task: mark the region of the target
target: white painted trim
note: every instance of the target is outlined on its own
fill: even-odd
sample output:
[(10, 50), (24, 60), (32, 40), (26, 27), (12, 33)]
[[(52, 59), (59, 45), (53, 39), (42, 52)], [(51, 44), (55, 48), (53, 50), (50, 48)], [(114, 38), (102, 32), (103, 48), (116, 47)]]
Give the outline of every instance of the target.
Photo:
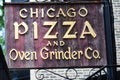
[(11, 0), (5, 0), (5, 2), (11, 2)]

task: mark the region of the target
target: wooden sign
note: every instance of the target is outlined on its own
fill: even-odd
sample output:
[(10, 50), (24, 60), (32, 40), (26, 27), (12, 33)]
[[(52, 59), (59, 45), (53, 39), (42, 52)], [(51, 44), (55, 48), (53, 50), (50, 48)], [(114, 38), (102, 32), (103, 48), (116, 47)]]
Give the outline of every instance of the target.
[(101, 66), (106, 64), (107, 63), (106, 58), (106, 48), (105, 35), (104, 18), (104, 14), (103, 9), (104, 5), (102, 4), (90, 3), (91, 4), (83, 3), (58, 3), (34, 4), (30, 3), (22, 4), (10, 4), (10, 3), (5, 5), (5, 15), (6, 37), (6, 58), (9, 69), (10, 68), (58, 68), (63, 67), (61, 68), (68, 67), (80, 67), (87, 66), (85, 67), (96, 66)]

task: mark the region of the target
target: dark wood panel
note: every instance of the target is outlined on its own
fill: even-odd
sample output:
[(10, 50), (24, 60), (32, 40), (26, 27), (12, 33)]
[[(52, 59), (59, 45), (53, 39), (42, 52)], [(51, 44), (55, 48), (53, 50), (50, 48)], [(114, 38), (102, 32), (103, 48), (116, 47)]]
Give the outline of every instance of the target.
[[(63, 4), (65, 5), (59, 4), (47, 4), (49, 5), (41, 4), (35, 4), (37, 5), (27, 4), (19, 5), (9, 4), (5, 5), (5, 13), (6, 39), (6, 58), (9, 68), (38, 68), (63, 67), (69, 67), (96, 66), (101, 66), (106, 64), (106, 49), (105, 38), (104, 19), (103, 8), (103, 4), (93, 4), (95, 3), (87, 4), (77, 4), (74, 3), (70, 4)], [(72, 51), (75, 55), (75, 53), (79, 55), (80, 51), (82, 51), (83, 52), (81, 56), (77, 57), (74, 57), (78, 59), (70, 59), (70, 56), (68, 55), (65, 57), (69, 57), (69, 59), (65, 59), (63, 58), (64, 56), (61, 56), (61, 59), (58, 59), (58, 57), (54, 57), (57, 53), (58, 52), (54, 52), (54, 54), (52, 59), (48, 58), (44, 59), (40, 56), (40, 52), (44, 47), (43, 55), (45, 56), (47, 52), (50, 55), (48, 52), (52, 51), (61, 51), (66, 52), (66, 51), (72, 55)], [(13, 48), (17, 51), (32, 52), (36, 52), (36, 59), (34, 56), (34, 60), (25, 60), (27, 59), (20, 60), (20, 56), (14, 60), (10, 59), (10, 52)], [(26, 34), (22, 35), (19, 34), (19, 39), (15, 39), (15, 35), (14, 22), (18, 22), (20, 24), (21, 22), (25, 22), (28, 26), (28, 30)], [(54, 28), (51, 32), (50, 35), (54, 35), (57, 31), (58, 32), (57, 39), (47, 39), (43, 38), (50, 28), (50, 26), (44, 25), (43, 24), (47, 21), (57, 21), (57, 23)], [(89, 22), (97, 36), (94, 38), (89, 34), (90, 35), (85, 35), (85, 38), (80, 38), (81, 35), (83, 30), (84, 30), (85, 26), (84, 26), (87, 21)], [(77, 32), (76, 38), (70, 38), (72, 37), (66, 38), (66, 39), (62, 37), (67, 33), (65, 32), (69, 29), (69, 25), (71, 21), (76, 21), (76, 22), (73, 28), (69, 33), (70, 36), (76, 32)], [(81, 17), (78, 13), (80, 8), (85, 8), (88, 12), (88, 13), (85, 17)], [(37, 32), (38, 30), (38, 39), (34, 39), (34, 27), (33, 22), (37, 22), (38, 27)], [(38, 17), (30, 17), (30, 9), (31, 7), (34, 11), (38, 8)], [(74, 9), (76, 13), (76, 17), (67, 17), (70, 15), (66, 15), (68, 10), (68, 9), (72, 8), (71, 12), (70, 10), (71, 15), (73, 15), (72, 10)], [(62, 41), (65, 43), (63, 46), (57, 45), (59, 46), (54, 46), (53, 42), (55, 41)], [(60, 15), (60, 17), (58, 17), (50, 18), (47, 14), (48, 9), (52, 10), (49, 12), (51, 16), (55, 15), (55, 16), (59, 13)], [(100, 52), (99, 53), (100, 59), (98, 56), (97, 58), (93, 57), (91, 53), (93, 52), (94, 51)], [(21, 15), (28, 16), (25, 18), (21, 18), (19, 13), (21, 9), (27, 9), (21, 13), (25, 13)], [(41, 10), (44, 9), (44, 18), (41, 18)], [(15, 54), (18, 54), (13, 51), (12, 53), (12, 57), (15, 58)], [(86, 56), (85, 51), (88, 47), (88, 57)], [(70, 21), (66, 25), (62, 24), (66, 21)], [(52, 46), (47, 46), (48, 42), (52, 42), (51, 43)], [(83, 10), (81, 10), (81, 14), (83, 14), (86, 12)], [(89, 32), (89, 28), (86, 28), (85, 32)], [(29, 56), (29, 58), (33, 57), (31, 52)], [(24, 31), (24, 28), (19, 28), (19, 30)], [(60, 13), (59, 12), (60, 7), (62, 9)], [(23, 54), (23, 53), (19, 53), (19, 55), (24, 55)], [(63, 15), (64, 13), (66, 16), (65, 18)], [(97, 53), (95, 53), (96, 57)], [(53, 52), (50, 53), (52, 54)]]

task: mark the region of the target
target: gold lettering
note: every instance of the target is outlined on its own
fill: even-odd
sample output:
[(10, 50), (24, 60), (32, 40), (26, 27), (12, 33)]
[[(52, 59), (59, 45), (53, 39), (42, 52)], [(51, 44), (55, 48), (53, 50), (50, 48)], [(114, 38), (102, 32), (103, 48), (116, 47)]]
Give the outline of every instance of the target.
[[(11, 50), (10, 51), (9, 55), (11, 60), (17, 60), (18, 56), (17, 50), (13, 49)], [(14, 54), (14, 55), (13, 56), (13, 54)], [(13, 57), (14, 56), (16, 57)]]
[(56, 59), (64, 59), (64, 54), (63, 56), (64, 52), (62, 51), (56, 51), (56, 55), (58, 58)]
[(44, 9), (42, 7), (41, 12), (41, 17), (44, 18)]
[[(19, 22), (14, 22), (15, 35), (15, 39), (19, 39), (19, 34), (23, 34), (27, 33), (28, 29), (28, 27), (26, 23), (24, 22), (23, 22), (19, 24), (17, 23)], [(21, 31), (20, 29), (19, 31), (19, 27), (24, 27), (24, 31), (22, 33)]]
[(35, 9), (35, 11), (33, 11), (33, 8), (30, 8), (30, 16), (32, 19), (34, 14), (36, 17), (37, 19), (38, 17), (38, 8)]
[(76, 36), (77, 32), (76, 32), (73, 34), (69, 34), (70, 32), (73, 28), (76, 22), (77, 21), (65, 21), (64, 20), (63, 25), (70, 25), (68, 29), (63, 37), (64, 38), (76, 38)]
[(83, 17), (87, 16), (88, 12), (88, 10), (84, 7), (83, 7), (79, 9), (78, 14), (82, 17)]
[(65, 44), (65, 42), (63, 41), (58, 41), (60, 42), (60, 46), (64, 46)]
[(82, 58), (81, 57), (82, 54), (83, 56), (83, 51), (81, 50), (79, 51), (78, 52), (78, 59)]
[(22, 18), (26, 18), (28, 16), (23, 13), (27, 13), (27, 9), (25, 8), (24, 8), (20, 10), (19, 13), (20, 17)]
[(53, 46), (58, 46), (58, 41), (53, 41)]
[[(79, 53), (76, 52), (78, 51), (73, 51), (71, 55), (72, 59), (79, 59), (76, 57)], [(78, 57), (79, 57), (79, 56), (78, 55)]]
[(12, 49), (12, 51), (11, 49), (9, 55), (11, 60), (16, 60), (20, 58), (20, 60), (33, 60), (33, 59), (37, 60), (37, 56), (35, 55), (37, 55), (35, 51), (34, 52), (30, 52), (26, 51), (27, 52), (21, 51), (17, 51), (16, 49)]
[(37, 22), (33, 22), (34, 30), (34, 39), (38, 39), (38, 26)]
[(60, 17), (61, 14), (63, 17), (67, 17), (66, 16), (62, 8), (59, 8), (58, 13), (56, 16), (56, 17)]
[[(45, 48), (42, 48), (40, 52), (40, 57), (41, 55), (42, 59), (48, 59), (49, 55), (48, 54), (48, 48), (44, 47)], [(45, 52), (44, 53), (44, 51), (45, 51)]]
[(50, 35), (51, 32), (57, 23), (57, 21), (46, 21), (46, 23), (45, 21), (43, 25), (45, 26), (49, 25), (47, 26), (50, 26), (50, 28), (46, 34), (45, 34), (44, 38), (47, 39), (56, 39), (57, 37), (58, 32), (57, 31), (55, 35)]
[(32, 53), (31, 51), (31, 60), (35, 60), (33, 59), (37, 60), (37, 54), (34, 50)]
[(30, 60), (31, 56), (30, 58), (31, 53), (29, 52), (28, 52), (23, 53), (25, 54), (24, 58), (27, 60)]
[(47, 46), (52, 46), (52, 43), (49, 41), (48, 40)]
[(47, 11), (47, 13), (48, 17), (52, 18), (56, 16), (52, 14), (51, 16), (50, 12), (55, 12), (55, 9), (51, 8), (50, 7)]
[[(85, 38), (85, 35), (92, 35), (93, 39), (94, 38), (97, 36), (91, 25), (87, 20), (84, 24), (83, 30), (81, 34), (80, 38)], [(88, 31), (85, 30), (88, 29)]]
[(97, 58), (100, 59), (100, 53), (96, 50), (94, 50), (93, 53), (92, 53), (94, 58), (97, 59)]
[(19, 51), (18, 53), (21, 60), (23, 60), (25, 56), (25, 55), (24, 51), (21, 51), (21, 54)]
[[(70, 47), (68, 47), (68, 49), (64, 54), (65, 59), (68, 59), (66, 60), (71, 59), (70, 52), (71, 54)], [(67, 56), (68, 56), (68, 57), (67, 58)]]
[(55, 52), (54, 51), (50, 51), (50, 55), (49, 53), (50, 57), (50, 61), (51, 60), (53, 59), (53, 55), (55, 55)]
[[(75, 9), (73, 8), (69, 8), (67, 11), (67, 15), (70, 17), (75, 17), (76, 15)], [(71, 11), (71, 15), (70, 13)]]
[(43, 48), (42, 48), (40, 52), (40, 56), (44, 59), (50, 59), (51, 60), (56, 59), (61, 60), (62, 59), (69, 60), (74, 59), (72, 60), (81, 59), (81, 56), (85, 55), (84, 56), (85, 58), (89, 60), (93, 58), (96, 59), (100, 59), (100, 55), (98, 51), (99, 50), (94, 50), (90, 47), (88, 47), (84, 50), (86, 51), (78, 50), (80, 51), (72, 51), (72, 48), (68, 47), (66, 51), (55, 49), (51, 51), (47, 50), (49, 49), (45, 47)]
[[(93, 48), (89, 47), (85, 49), (85, 57), (88, 59), (92, 59), (92, 57), (88, 55), (88, 50), (92, 51), (92, 49)], [(91, 52), (91, 54), (92, 54), (92, 53)]]
[(65, 42), (63, 41), (48, 41), (46, 46), (64, 46), (65, 44)]

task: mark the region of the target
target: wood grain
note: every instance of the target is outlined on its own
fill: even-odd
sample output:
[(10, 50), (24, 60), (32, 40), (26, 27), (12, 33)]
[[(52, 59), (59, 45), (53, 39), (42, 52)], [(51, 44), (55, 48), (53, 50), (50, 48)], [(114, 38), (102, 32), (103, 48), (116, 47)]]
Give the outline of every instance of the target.
[[(87, 4), (78, 4), (73, 3), (69, 4), (32, 4), (34, 5), (30, 4), (9, 4), (5, 5), (5, 18), (6, 36), (6, 40), (5, 38), (6, 46), (6, 57), (7, 63), (9, 68), (49, 68), (56, 67), (54, 68), (67, 67), (71, 67), (96, 66), (101, 66), (106, 64), (106, 47), (105, 38), (104, 19), (103, 4), (93, 4), (95, 3)], [(65, 43), (65, 45), (61, 47), (62, 46), (53, 46), (47, 47), (49, 50), (50, 51), (57, 49), (57, 50), (61, 50), (65, 51), (70, 47), (72, 51), (76, 51), (81, 50), (83, 51), (87, 48), (85, 47), (90, 47), (100, 52), (100, 59), (95, 59), (93, 58), (89, 60), (83, 55), (82, 54), (81, 59), (72, 60), (74, 59), (68, 60), (63, 59), (59, 60), (53, 59), (52, 60), (48, 59), (45, 60), (40, 57), (39, 53), (42, 48), (45, 47), (48, 41), (64, 41)], [(56, 15), (59, 8), (62, 8), (65, 13), (68, 8), (72, 8), (71, 7), (75, 9), (76, 11), (80, 10), (78, 9), (85, 6), (88, 11), (88, 15), (85, 17), (80, 17), (77, 13), (76, 17), (72, 18), (68, 17), (62, 17), (62, 16), (58, 18), (57, 17), (53, 18), (49, 18), (46, 14), (44, 18), (41, 18), (40, 14), (42, 13), (39, 11), (39, 15), (37, 19), (36, 17), (30, 18), (30, 12), (26, 13), (28, 16), (28, 17), (24, 19), (19, 16), (19, 10), (23, 8), (29, 9), (32, 8), (34, 9), (37, 8), (40, 10), (43, 8), (45, 9), (45, 15), (48, 8), (53, 8), (56, 10), (55, 13)], [(37, 53), (37, 60), (20, 60), (18, 57), (18, 59), (14, 61), (10, 59), (9, 54), (10, 50), (13, 49), (13, 48), (19, 51), (36, 51)], [(29, 27), (29, 31), (24, 35), (19, 35), (19, 39), (17, 40), (14, 39), (14, 27), (13, 23), (16, 21), (20, 23), (21, 22), (25, 22), (27, 23)], [(64, 39), (62, 38), (68, 28), (69, 27), (63, 27), (62, 25), (63, 21), (76, 21), (75, 27), (74, 27), (70, 33), (72, 34), (73, 33), (76, 31), (78, 32), (77, 37), (76, 39)], [(49, 39), (51, 40), (45, 39), (43, 38), (46, 33), (49, 29), (49, 27), (42, 26), (45, 21), (56, 21), (58, 22), (54, 30), (50, 33), (54, 35), (57, 30), (59, 34), (57, 39)], [(95, 38), (90, 37), (92, 36), (86, 35), (88, 36), (84, 39), (80, 39), (79, 36), (80, 36), (83, 29), (84, 23), (85, 21), (89, 21), (97, 35), (97, 37)], [(33, 32), (33, 25), (30, 23), (34, 22), (35, 20), (38, 24), (38, 35), (39, 35), (37, 40), (34, 39)], [(89, 55), (91, 55), (90, 52)]]

